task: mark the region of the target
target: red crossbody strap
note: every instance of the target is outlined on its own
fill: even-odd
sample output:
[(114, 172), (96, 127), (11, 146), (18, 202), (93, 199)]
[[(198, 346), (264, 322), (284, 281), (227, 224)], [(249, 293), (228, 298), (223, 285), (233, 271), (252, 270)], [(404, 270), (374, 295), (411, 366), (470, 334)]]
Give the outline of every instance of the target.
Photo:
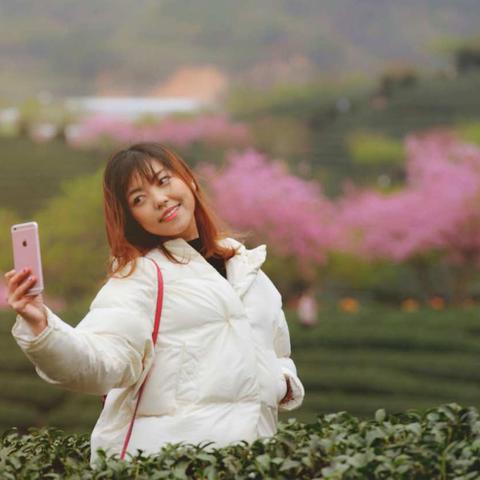
[(160, 269), (157, 263), (153, 259), (145, 257), (152, 261), (156, 268), (157, 272), (157, 301), (155, 315), (155, 319), (154, 328), (152, 336), (153, 343), (155, 348), (159, 330), (161, 313), (163, 304), (163, 277)]
[[(156, 342), (158, 335), (160, 323), (160, 320), (163, 302), (163, 279), (161, 271), (157, 263), (152, 258), (145, 257), (153, 262), (157, 271), (157, 281), (158, 285), (157, 290), (157, 301), (156, 306), (154, 327), (152, 335), (153, 344), (155, 349)], [(120, 457), (123, 461), (125, 457), (128, 446), (131, 436), (138, 408), (148, 376), (147, 375), (139, 390), (137, 400), (135, 407), (124, 442)]]

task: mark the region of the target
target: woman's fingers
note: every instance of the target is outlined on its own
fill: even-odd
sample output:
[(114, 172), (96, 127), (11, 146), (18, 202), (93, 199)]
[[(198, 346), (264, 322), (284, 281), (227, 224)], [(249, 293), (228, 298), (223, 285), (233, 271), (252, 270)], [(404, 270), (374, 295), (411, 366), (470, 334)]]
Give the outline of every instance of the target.
[(30, 299), (25, 295), (32, 286), (36, 283), (37, 279), (33, 276), (29, 277), (30, 269), (26, 269), (10, 276), (10, 280), (8, 282), (8, 302), (14, 309), (23, 308), (29, 303)]
[(9, 303), (14, 310), (18, 313), (21, 314), (25, 313), (27, 306), (32, 303), (32, 302), (35, 297), (33, 296), (26, 295), (27, 292), (37, 281), (35, 277), (31, 277), (33, 278), (26, 279), (20, 286), (16, 288), (14, 292), (9, 299)]
[(14, 293), (14, 298), (19, 298), (25, 296), (25, 295), (30, 288), (35, 284), (37, 280), (36, 277), (32, 276), (33, 277), (29, 277), (22, 282), (16, 289)]
[(16, 273), (15, 270), (8, 272), (9, 276), (8, 281), (8, 287), (10, 291), (12, 291), (16, 288), (14, 287), (18, 285), (26, 278), (27, 278), (30, 273), (30, 269), (26, 268), (25, 268)]
[(285, 403), (293, 399), (293, 393), (290, 382), (290, 379), (286, 377), (287, 389), (287, 391), (284, 397), (281, 401), (280, 403)]
[(7, 280), (7, 303), (33, 327), (37, 333), (40, 333), (47, 324), (47, 313), (43, 302), (43, 298), (41, 294), (31, 295), (27, 295), (28, 290), (34, 286), (37, 282), (37, 277), (31, 274), (31, 268), (26, 268), (18, 272), (11, 270), (4, 275)]
[(22, 276), (26, 275), (27, 272), (26, 269), (23, 269), (17, 272), (15, 270), (11, 270), (11, 271), (6, 273), (5, 276), (9, 281), (9, 283), (17, 283)]
[(13, 269), (9, 271), (4, 274), (4, 276), (7, 280), (11, 278), (10, 277), (14, 275), (15, 274), (15, 270)]
[(5, 273), (4, 276), (7, 282), (8, 287), (12, 281), (13, 277), (15, 276), (17, 272), (14, 270), (10, 270), (10, 271)]

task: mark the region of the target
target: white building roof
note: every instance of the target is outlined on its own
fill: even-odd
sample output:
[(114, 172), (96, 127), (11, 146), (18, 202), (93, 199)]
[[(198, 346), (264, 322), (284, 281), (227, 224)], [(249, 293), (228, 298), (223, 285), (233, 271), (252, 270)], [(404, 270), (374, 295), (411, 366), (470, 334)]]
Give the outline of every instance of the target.
[(194, 98), (170, 97), (172, 98), (145, 97), (71, 97), (66, 99), (65, 104), (66, 108), (77, 113), (114, 115), (118, 117), (133, 118), (147, 114), (161, 117), (176, 113), (192, 113), (197, 112), (206, 106), (206, 103)]

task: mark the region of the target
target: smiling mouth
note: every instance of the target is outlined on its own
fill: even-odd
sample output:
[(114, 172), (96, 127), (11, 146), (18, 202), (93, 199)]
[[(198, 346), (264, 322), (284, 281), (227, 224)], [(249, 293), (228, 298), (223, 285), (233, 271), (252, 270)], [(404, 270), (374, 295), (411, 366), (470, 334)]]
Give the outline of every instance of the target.
[(180, 205), (180, 204), (177, 205), (168, 209), (164, 214), (159, 221), (160, 222), (167, 222), (171, 220), (176, 217), (178, 209)]

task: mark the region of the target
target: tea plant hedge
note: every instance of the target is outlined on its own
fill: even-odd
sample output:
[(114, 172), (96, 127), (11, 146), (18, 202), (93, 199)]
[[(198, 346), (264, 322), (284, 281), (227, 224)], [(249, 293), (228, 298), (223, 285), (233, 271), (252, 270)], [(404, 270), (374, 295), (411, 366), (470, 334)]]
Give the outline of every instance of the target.
[(93, 469), (89, 464), (90, 449), (87, 435), (66, 435), (59, 429), (31, 429), (28, 434), (21, 435), (15, 430), (6, 431), (1, 438), (0, 453), (0, 477), (7, 480), (24, 479), (66, 478), (83, 480), (92, 479), (225, 479), (237, 480), (248, 479), (408, 479), (413, 480), (458, 479), (478, 479), (480, 475), (480, 413), (474, 408), (465, 408), (455, 404), (447, 404), (421, 413), (413, 411), (389, 416), (383, 409), (376, 411), (374, 419), (362, 420), (345, 412), (317, 416), (315, 423), (303, 424), (293, 419), (280, 425), (277, 435), (269, 439), (261, 439), (249, 444), (245, 442), (219, 449), (207, 444), (193, 445), (167, 445), (157, 454), (149, 455), (139, 452), (124, 461), (100, 451), (99, 459)]

